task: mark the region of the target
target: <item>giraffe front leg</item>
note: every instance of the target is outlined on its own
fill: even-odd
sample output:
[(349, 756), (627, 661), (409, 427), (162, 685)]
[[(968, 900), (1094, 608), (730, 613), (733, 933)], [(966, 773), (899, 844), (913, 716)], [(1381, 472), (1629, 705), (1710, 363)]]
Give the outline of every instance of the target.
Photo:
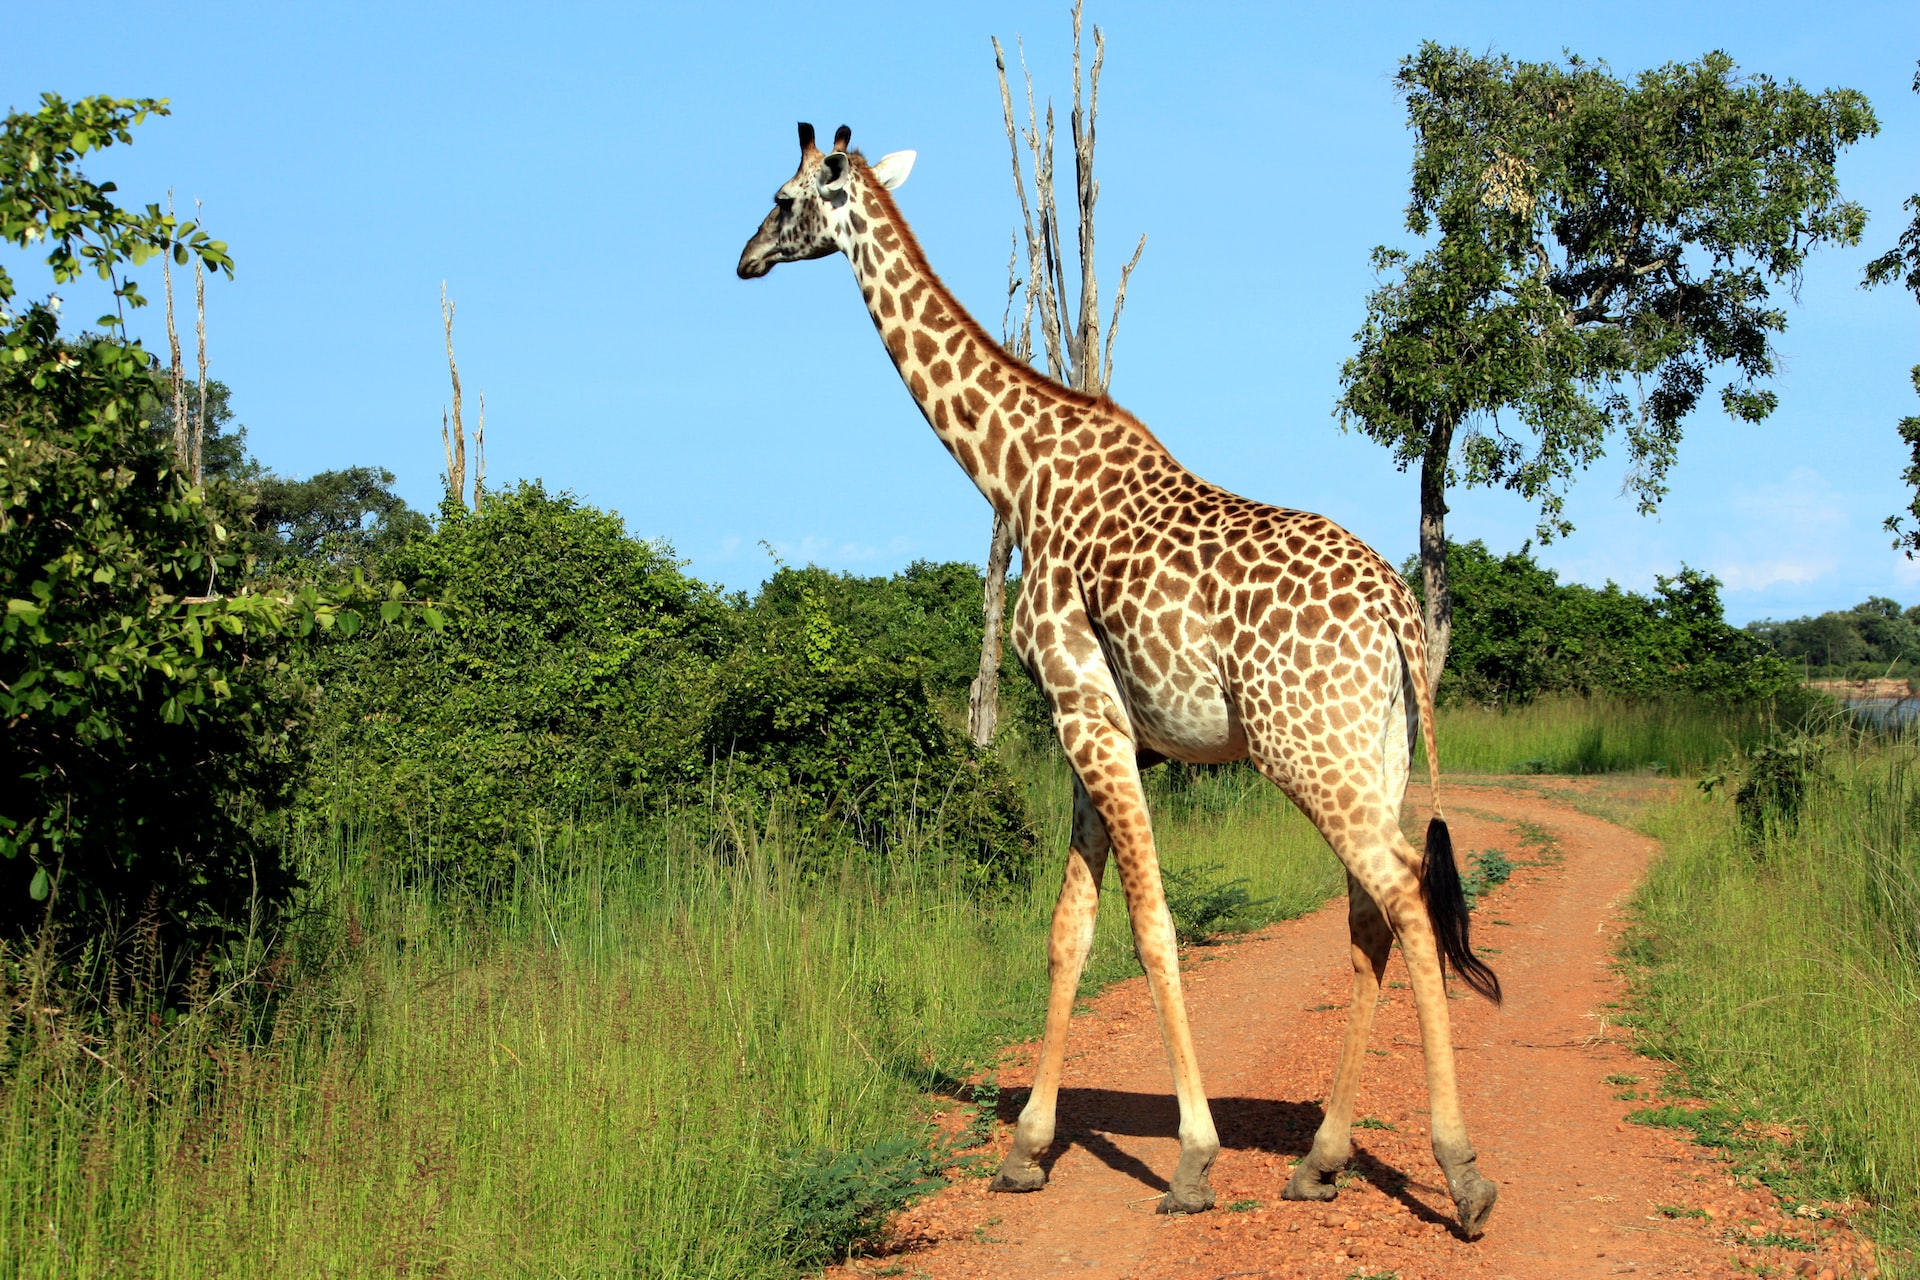
[(1216, 1200), (1207, 1175), (1221, 1147), (1200, 1076), (1180, 980), (1176, 934), (1166, 901), (1132, 740), (1118, 729), (1111, 715), (1072, 726), (1061, 735), (1077, 773), (1106, 825), (1125, 891), (1136, 953), (1146, 974), (1172, 1070), (1179, 1109), (1180, 1158), (1159, 1208), (1161, 1213), (1195, 1213), (1210, 1208)]
[(1098, 893), (1109, 850), (1107, 829), (1083, 788), (1076, 779), (1073, 831), (1065, 877), (1053, 914), (1048, 945), (1049, 1001), (1039, 1064), (1031, 1094), (1016, 1125), (1012, 1147), (988, 1188), (992, 1191), (1015, 1192), (1036, 1191), (1046, 1186), (1047, 1174), (1040, 1161), (1054, 1137), (1057, 1098), (1071, 1013), (1097, 921)]
[(1351, 950), (1354, 983), (1346, 1036), (1331, 1095), (1310, 1151), (1300, 1160), (1282, 1194), (1288, 1200), (1332, 1200), (1338, 1193), (1335, 1179), (1351, 1157), (1351, 1130), (1355, 1099), (1382, 978), (1391, 948), (1392, 934), (1376, 903), (1352, 874), (1348, 875)]

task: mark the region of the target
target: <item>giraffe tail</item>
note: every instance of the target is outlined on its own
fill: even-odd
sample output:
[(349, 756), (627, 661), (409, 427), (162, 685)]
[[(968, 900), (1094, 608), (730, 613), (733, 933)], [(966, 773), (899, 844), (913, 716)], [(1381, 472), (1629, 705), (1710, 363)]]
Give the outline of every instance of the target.
[(1412, 637), (1403, 637), (1401, 648), (1409, 682), (1413, 687), (1429, 770), (1433, 814), (1427, 829), (1420, 885), (1444, 968), (1450, 964), (1468, 987), (1497, 1005), (1503, 1000), (1499, 979), (1492, 969), (1472, 952), (1469, 933), (1469, 910), (1439, 795), (1439, 774), (1432, 692), (1425, 668), (1426, 650), (1418, 621), (1414, 622)]

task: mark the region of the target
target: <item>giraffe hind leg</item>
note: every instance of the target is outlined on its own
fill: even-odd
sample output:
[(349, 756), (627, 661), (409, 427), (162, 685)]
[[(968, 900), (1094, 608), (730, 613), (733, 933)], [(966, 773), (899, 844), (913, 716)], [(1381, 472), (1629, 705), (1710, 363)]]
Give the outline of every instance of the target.
[(1310, 1151), (1298, 1162), (1283, 1193), (1284, 1199), (1326, 1201), (1337, 1196), (1336, 1177), (1350, 1159), (1354, 1104), (1381, 983), (1392, 944), (1392, 933), (1376, 904), (1354, 877), (1348, 874), (1350, 936), (1354, 981), (1346, 1035), (1328, 1105)]

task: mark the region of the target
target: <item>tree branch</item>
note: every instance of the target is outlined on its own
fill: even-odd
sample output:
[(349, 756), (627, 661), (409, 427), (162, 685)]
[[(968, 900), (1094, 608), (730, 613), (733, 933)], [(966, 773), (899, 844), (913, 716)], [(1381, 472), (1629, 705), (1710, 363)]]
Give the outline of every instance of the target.
[(1103, 366), (1099, 380), (1100, 391), (1104, 391), (1110, 385), (1112, 374), (1112, 350), (1125, 300), (1126, 289), (1131, 274), (1143, 253), (1146, 237), (1144, 232), (1130, 260), (1122, 269), (1117, 286), (1112, 316), (1107, 333)]

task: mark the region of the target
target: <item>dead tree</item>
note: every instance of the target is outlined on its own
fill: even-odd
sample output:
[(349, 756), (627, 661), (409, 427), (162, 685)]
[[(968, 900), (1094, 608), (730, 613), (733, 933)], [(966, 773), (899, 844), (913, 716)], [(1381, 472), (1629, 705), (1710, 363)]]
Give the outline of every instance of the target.
[(472, 494), (470, 505), (466, 496), (467, 446), (463, 423), (462, 387), (454, 351), (452, 333), (456, 306), (447, 296), (444, 281), (441, 288), (441, 304), (447, 356), (452, 387), (451, 415), (443, 408), (442, 439), (446, 457), (446, 481), (448, 494), (455, 500), (478, 510), (483, 492), (485, 469), (484, 435), (485, 417), (484, 392), (480, 393), (478, 422), (473, 437), (475, 460)]
[[(1010, 261), (1008, 305), (1003, 321), (1003, 340), (1010, 354), (1031, 362), (1036, 311), (1049, 375), (1074, 389), (1094, 395), (1104, 394), (1111, 380), (1113, 343), (1123, 308), (1128, 280), (1144, 249), (1144, 234), (1120, 274), (1104, 346), (1101, 342), (1095, 256), (1095, 207), (1099, 192), (1094, 167), (1099, 81), (1104, 59), (1104, 34), (1094, 26), (1095, 53), (1086, 77), (1083, 105), (1082, 0), (1076, 0), (1073, 10), (1073, 94), (1070, 127), (1074, 151), (1074, 191), (1077, 214), (1077, 292), (1071, 288), (1054, 177), (1055, 116), (1050, 100), (1042, 130), (1035, 103), (1031, 75), (1021, 57), (1029, 117), (1024, 131), (1017, 126), (1003, 50), (996, 37), (992, 40), (1027, 257), (1025, 281), (1018, 278), (1018, 248)], [(1010, 524), (996, 513), (986, 572), (983, 645), (978, 673), (969, 693), (969, 733), (976, 745), (988, 745), (997, 727), (1005, 586), (1013, 542)], [(1021, 159), (1022, 140), (1031, 159), (1034, 189), (1030, 199)], [(1019, 329), (1011, 327), (1012, 301), (1025, 290)]]
[[(191, 474), (183, 357), (175, 320), (174, 294), (171, 276), (172, 253), (163, 256), (163, 275), (166, 310), (165, 320), (170, 349), (171, 430), (175, 469)], [(168, 193), (168, 216), (173, 217), (172, 191)]]
[[(205, 315), (205, 279), (203, 262), (196, 254), (194, 260), (198, 370), (199, 374), (197, 408), (192, 434), (191, 460), (193, 483), (199, 486), (203, 481), (203, 461), (208, 389), (208, 366)], [(200, 202), (196, 199), (196, 219), (200, 216)]]

